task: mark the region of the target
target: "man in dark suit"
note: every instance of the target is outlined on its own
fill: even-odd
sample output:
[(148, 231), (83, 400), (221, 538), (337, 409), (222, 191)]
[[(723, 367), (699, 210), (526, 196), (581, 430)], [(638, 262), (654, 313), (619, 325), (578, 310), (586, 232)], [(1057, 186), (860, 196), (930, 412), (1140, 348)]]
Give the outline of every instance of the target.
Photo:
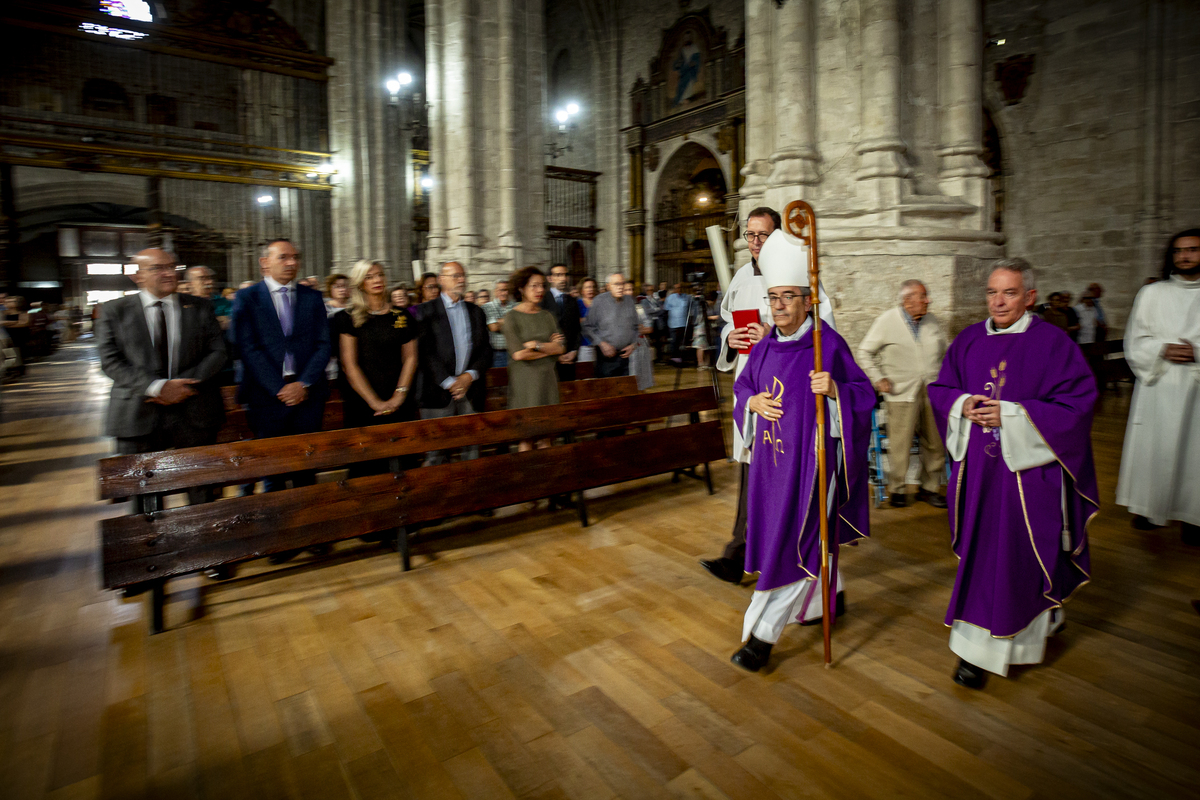
[[(422, 385), (420, 396), (420, 414), (422, 419), (441, 418), (485, 411), (486, 401), (486, 374), (493, 360), (485, 314), (479, 306), (462, 300), (467, 278), (464, 269), (458, 262), (447, 262), (442, 268), (438, 279), (441, 296), (419, 305), (422, 330), (419, 348)], [(447, 460), (446, 450), (428, 452), (425, 465), (441, 464)], [(478, 447), (467, 447), (462, 452), (463, 460), (478, 457)]]
[[(256, 439), (315, 432), (321, 429), (325, 402), (330, 394), (324, 372), (331, 353), (330, 335), (322, 296), (318, 291), (297, 284), (295, 279), (300, 265), (300, 254), (289, 240), (277, 239), (267, 244), (259, 261), (264, 280), (237, 292), (232, 312), (235, 340), (241, 353), (243, 376), (238, 395), (239, 401), (247, 406), (247, 421)], [(314, 483), (313, 473), (303, 472), (267, 479), (265, 483), (267, 491), (282, 489), (289, 477), (295, 487)]]
[[(147, 249), (136, 254), (138, 293), (102, 304), (95, 335), (103, 372), (113, 380), (105, 428), (106, 434), (115, 437), (119, 455), (213, 444), (224, 419), (224, 409), (217, 378), (227, 359), (224, 338), (209, 300), (176, 293), (178, 282), (174, 255), (160, 249)], [(210, 499), (208, 490), (198, 489), (188, 494), (193, 503)]]
[(551, 267), (549, 278), (550, 290), (545, 293), (542, 300), (542, 307), (555, 317), (560, 331), (565, 338), (564, 353), (558, 357), (556, 367), (559, 381), (575, 380), (575, 366), (580, 342), (581, 326), (578, 303), (569, 293), (569, 279), (567, 266), (563, 264), (556, 264)]

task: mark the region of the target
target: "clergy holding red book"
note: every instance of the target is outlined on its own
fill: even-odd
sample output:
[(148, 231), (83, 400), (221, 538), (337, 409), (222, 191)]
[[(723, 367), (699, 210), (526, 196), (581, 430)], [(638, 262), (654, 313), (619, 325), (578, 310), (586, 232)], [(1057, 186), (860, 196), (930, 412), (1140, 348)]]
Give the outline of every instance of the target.
[(823, 372), (815, 372), (807, 248), (782, 230), (772, 231), (758, 258), (774, 328), (755, 344), (736, 382), (734, 419), (743, 432), (735, 455), (748, 464), (745, 572), (758, 574), (757, 586), (744, 620), (741, 649), (730, 660), (750, 672), (762, 669), (787, 623), (820, 624), (822, 612), (821, 602), (816, 397), (826, 404), (825, 448), (828, 455), (829, 537), (836, 591), (829, 594), (838, 614), (845, 610), (842, 582), (837, 570), (836, 546), (868, 535), (867, 451), (875, 393), (870, 380), (858, 366), (848, 345), (832, 328), (822, 325)]
[(1030, 314), (1037, 293), (1033, 270), (1024, 259), (1005, 259), (994, 265), (987, 284), (989, 319), (966, 328), (948, 348), (938, 379), (927, 389), (953, 466), (947, 495), (953, 549), (959, 560), (957, 576), (945, 622), (950, 628), (950, 649), (960, 658), (954, 681), (969, 688), (982, 689), (989, 671), (1005, 677), (1011, 664), (1038, 664), (1044, 659), (1046, 640), (1064, 625), (1062, 604), (1091, 577), (1086, 525), (1099, 508), (1090, 434), (1097, 391), (1093, 375), (1080, 350), (1062, 330)]

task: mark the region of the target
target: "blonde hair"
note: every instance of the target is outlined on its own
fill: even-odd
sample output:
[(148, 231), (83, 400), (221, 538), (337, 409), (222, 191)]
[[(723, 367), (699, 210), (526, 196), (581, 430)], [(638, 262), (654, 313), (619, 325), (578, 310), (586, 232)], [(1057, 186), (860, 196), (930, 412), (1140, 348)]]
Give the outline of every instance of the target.
[(355, 328), (360, 327), (366, 322), (369, 316), (369, 307), (367, 298), (362, 289), (363, 284), (369, 272), (373, 267), (378, 266), (383, 272), (386, 285), (386, 269), (381, 262), (365, 259), (361, 259), (354, 264), (349, 274), (350, 296), (346, 309), (350, 316)]

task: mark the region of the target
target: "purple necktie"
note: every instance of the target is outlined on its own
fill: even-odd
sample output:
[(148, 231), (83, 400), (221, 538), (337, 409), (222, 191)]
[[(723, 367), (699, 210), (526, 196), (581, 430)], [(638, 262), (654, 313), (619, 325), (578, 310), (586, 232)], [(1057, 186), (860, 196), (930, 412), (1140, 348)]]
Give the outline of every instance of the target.
[(285, 337), (291, 336), (293, 324), (292, 305), (291, 307), (290, 293), (286, 286), (278, 290), (281, 296), (282, 302), (282, 312), (280, 318), (281, 327)]

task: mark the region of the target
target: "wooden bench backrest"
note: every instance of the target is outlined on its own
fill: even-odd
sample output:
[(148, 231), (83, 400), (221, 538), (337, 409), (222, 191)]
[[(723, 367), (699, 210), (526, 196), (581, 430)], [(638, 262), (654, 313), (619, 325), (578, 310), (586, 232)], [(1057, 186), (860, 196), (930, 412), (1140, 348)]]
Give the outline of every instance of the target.
[[(101, 521), (104, 586), (119, 588), (388, 529), (644, 477), (724, 458), (723, 426), (716, 420), (548, 448), (365, 477), (110, 519)], [(654, 398), (647, 413), (662, 415), (715, 407), (711, 390), (693, 389), (631, 399)], [(483, 414), (437, 422), (476, 422), (491, 415)], [(582, 409), (558, 407), (553, 407), (578, 419)], [(645, 416), (635, 410), (619, 421), (625, 422)], [(541, 408), (499, 413), (515, 416)], [(558, 426), (543, 418), (547, 431)]]
[[(173, 492), (200, 486), (247, 483), (264, 477), (302, 470), (334, 469), (358, 462), (397, 457), (431, 450), (495, 444), (633, 423), (714, 409), (717, 402), (710, 388), (699, 388), (680, 391), (605, 397), (555, 405), (349, 429), (108, 458), (99, 461), (100, 499), (128, 498), (145, 494)], [(595, 391), (603, 392), (603, 384), (623, 390), (637, 383), (632, 377), (578, 382), (596, 385)]]

